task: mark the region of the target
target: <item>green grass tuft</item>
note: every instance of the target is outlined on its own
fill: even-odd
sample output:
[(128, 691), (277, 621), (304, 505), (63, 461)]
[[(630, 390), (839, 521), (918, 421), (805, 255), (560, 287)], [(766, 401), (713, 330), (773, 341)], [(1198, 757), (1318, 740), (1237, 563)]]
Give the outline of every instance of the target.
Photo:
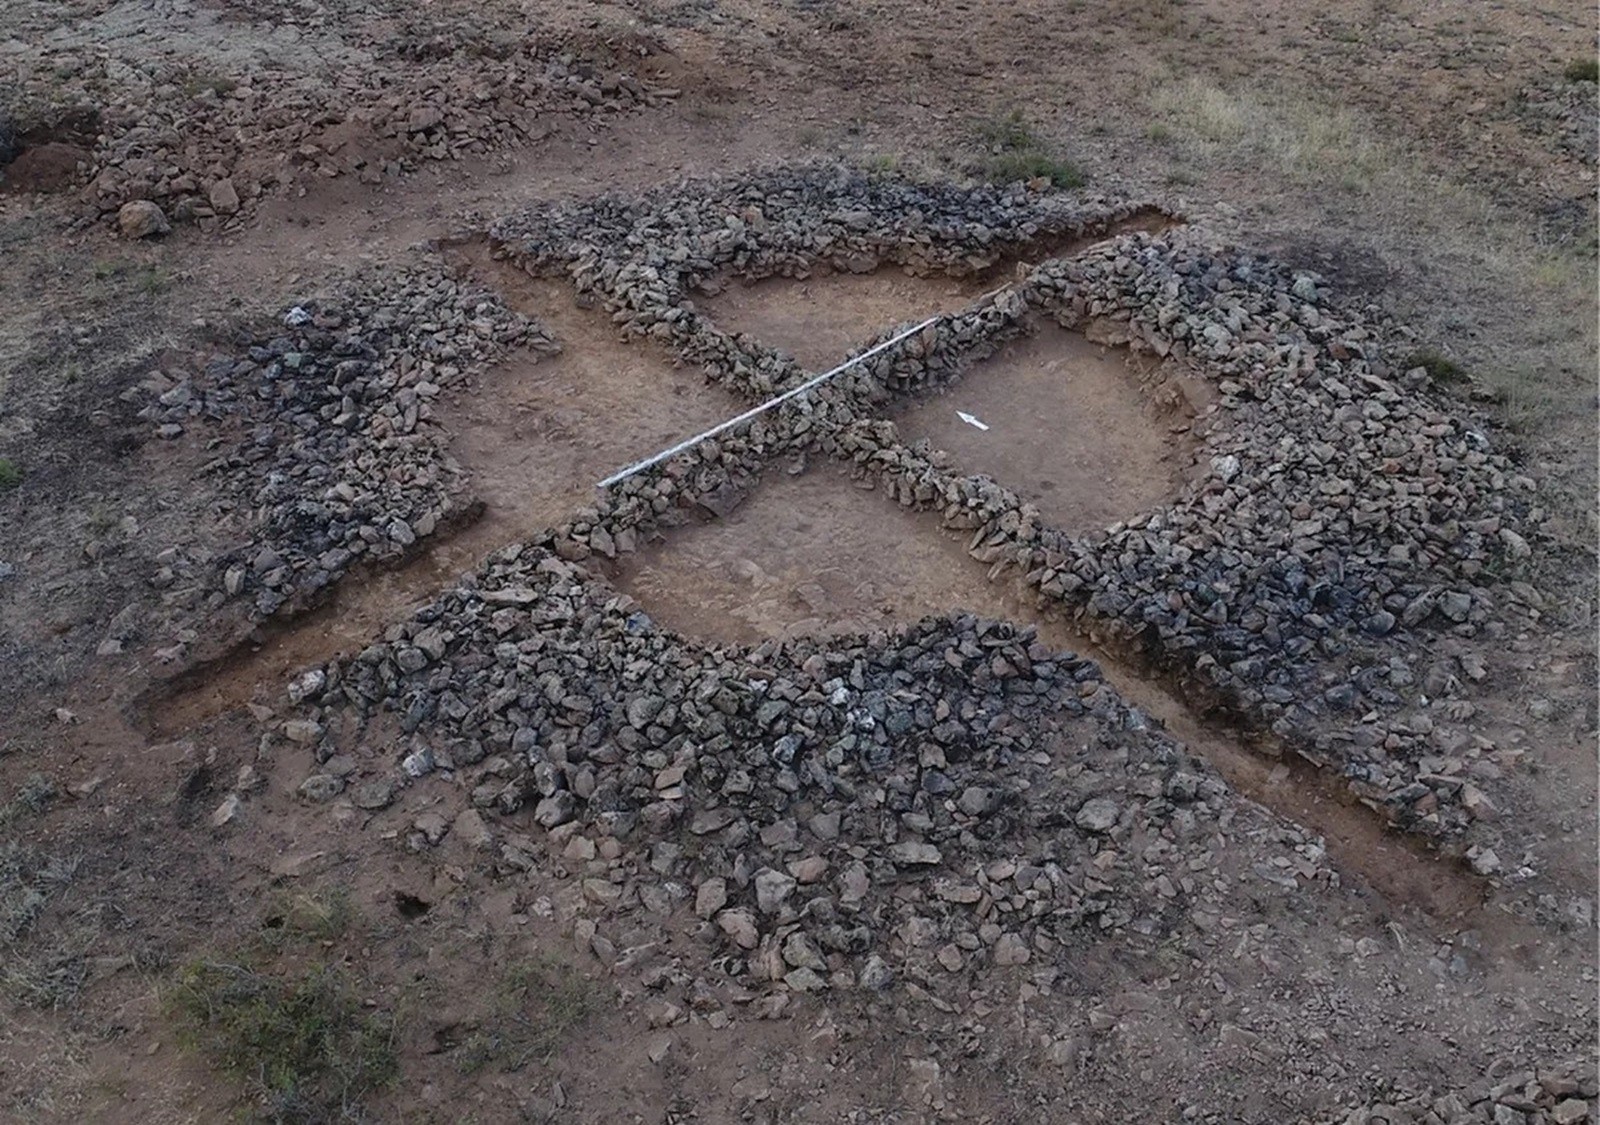
[(1466, 381), (1468, 377), (1466, 371), (1458, 364), (1441, 353), (1431, 350), (1423, 350), (1409, 356), (1403, 363), (1403, 369), (1408, 371), (1418, 367), (1424, 368), (1433, 381), (1443, 384), (1461, 383)]
[(494, 1009), (486, 1023), (469, 1034), (461, 1044), (460, 1067), (470, 1074), (492, 1063), (507, 1071), (516, 1071), (534, 1062), (545, 1062), (556, 1053), (570, 1031), (587, 1019), (598, 1007), (592, 985), (570, 967), (554, 960), (540, 958), (518, 965), (506, 973), (495, 996)]
[(13, 488), (19, 485), (23, 478), (23, 471), (10, 459), (0, 458), (0, 490)]
[(863, 163), (870, 176), (893, 176), (899, 169), (899, 157), (893, 154), (877, 154), (870, 157)]
[(1592, 58), (1574, 60), (1567, 65), (1563, 72), (1565, 79), (1570, 82), (1595, 82), (1600, 81), (1600, 59)]
[(1014, 109), (1005, 117), (978, 122), (977, 131), (979, 139), (989, 147), (1003, 150), (1020, 151), (1044, 147), (1041, 140), (1020, 109)]
[(1058, 154), (1047, 140), (1040, 136), (1019, 109), (1005, 116), (978, 122), (975, 135), (989, 151), (974, 171), (984, 179), (998, 183), (1043, 179), (1060, 188), (1077, 188), (1084, 184), (1085, 178), (1081, 170)]
[(335, 966), (318, 966), (285, 975), (266, 974), (241, 965), (202, 960), (185, 965), (162, 998), (165, 1012), (179, 1024), (182, 1041), (219, 1068), (243, 1079), (268, 1121), (303, 1123), (358, 1118), (363, 1100), (394, 1080), (398, 1070), (392, 1024), (384, 1015), (367, 1013), (340, 971)]
[(1069, 162), (1038, 152), (996, 154), (986, 164), (986, 177), (992, 181), (1006, 183), (1023, 180), (1045, 179), (1058, 188), (1079, 188), (1085, 183), (1085, 177), (1077, 167)]

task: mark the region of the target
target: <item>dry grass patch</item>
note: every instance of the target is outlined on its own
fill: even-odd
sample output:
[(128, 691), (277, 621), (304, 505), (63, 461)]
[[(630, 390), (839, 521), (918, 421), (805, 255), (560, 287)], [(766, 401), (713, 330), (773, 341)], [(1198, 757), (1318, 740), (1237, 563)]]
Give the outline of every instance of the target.
[(484, 1023), (461, 1039), (459, 1060), (462, 1069), (470, 1074), (492, 1064), (506, 1071), (517, 1071), (532, 1063), (546, 1062), (555, 1055), (570, 1034), (599, 1008), (594, 986), (570, 966), (548, 958), (536, 958), (515, 966), (505, 974), (494, 994), (492, 1009)]
[[(1541, 241), (1524, 213), (1511, 213), (1479, 190), (1434, 172), (1415, 154), (1387, 140), (1371, 122), (1348, 108), (1252, 86), (1229, 89), (1191, 76), (1159, 84), (1148, 102), (1157, 120), (1150, 128), (1196, 165), (1244, 167), (1311, 193), (1338, 185), (1349, 197), (1349, 221), (1337, 234), (1348, 246), (1425, 271), (1445, 296), (1396, 310), (1407, 319), (1431, 308), (1439, 322), (1417, 324), (1427, 336), (1469, 360), (1474, 381), (1505, 405), (1507, 422), (1528, 431), (1563, 427), (1593, 393), (1593, 358), (1597, 344), (1593, 245), (1552, 245)], [(1472, 340), (1497, 340), (1492, 351), (1479, 344), (1474, 355)], [(1440, 378), (1447, 382), (1462, 375), (1457, 366)]]
[[(77, 857), (49, 855), (13, 842), (0, 846), (0, 985), (8, 997), (35, 1008), (56, 1008), (73, 1000), (87, 977), (87, 954), (98, 931), (93, 918), (72, 918), (41, 929), (34, 925), (47, 907), (76, 877), (80, 863)], [(16, 808), (19, 798), (6, 807)]]
[(224, 953), (197, 957), (183, 965), (159, 991), (160, 1009), (176, 1026), (180, 1043), (219, 1070), (241, 1081), (254, 1109), (254, 1118), (279, 1124), (367, 1120), (366, 1101), (398, 1076), (397, 1021), (391, 1011), (377, 1009), (361, 997), (362, 982), (330, 948), (348, 934), (356, 921), (347, 890), (335, 887), (283, 893), (270, 901), (258, 928), (238, 947)]
[(1163, 84), (1151, 95), (1150, 104), (1160, 120), (1149, 128), (1164, 139), (1177, 135), (1214, 151), (1233, 153), (1246, 148), (1268, 169), (1300, 178), (1314, 178), (1321, 184), (1335, 184), (1351, 191), (1366, 191), (1394, 160), (1375, 139), (1368, 124), (1349, 110), (1308, 102), (1229, 91), (1203, 79), (1191, 77)]

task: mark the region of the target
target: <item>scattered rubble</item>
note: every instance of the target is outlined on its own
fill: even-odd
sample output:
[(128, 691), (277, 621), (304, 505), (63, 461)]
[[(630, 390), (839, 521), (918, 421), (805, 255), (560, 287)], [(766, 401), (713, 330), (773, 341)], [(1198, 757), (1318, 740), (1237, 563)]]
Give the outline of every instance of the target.
[(199, 419), (241, 421), (248, 429), (247, 440), (205, 465), (201, 473), (218, 481), (225, 498), (219, 516), (250, 528), (248, 544), (220, 557), (221, 583), (209, 593), (212, 609), (233, 596), (248, 596), (259, 618), (304, 607), (353, 566), (401, 558), (434, 533), (475, 514), (461, 469), (447, 451), (448, 437), (433, 421), (433, 401), (512, 346), (550, 354), (556, 347), (534, 324), (505, 308), (498, 298), (440, 272), (422, 270), (394, 275), (377, 274), (354, 280), (336, 299), (291, 307), (279, 328), (254, 336), (239, 353), (214, 358), (199, 377), (161, 388), (142, 415), (154, 426), (179, 430)]
[[(561, 120), (597, 118), (668, 103), (678, 91), (631, 71), (647, 58), (635, 51), (630, 58), (576, 49), (558, 40), (496, 32), (446, 39), (421, 26), (395, 28), (386, 20), (296, 30), (273, 13), (268, 50), (244, 54), (231, 49), (228, 22), (210, 15), (199, 19), (183, 4), (171, 14), (158, 4), (129, 27), (120, 5), (102, 15), (102, 39), (21, 44), (15, 57), (21, 77), (9, 100), (24, 106), (96, 108), (82, 197), (93, 213), (111, 214), (133, 200), (159, 204), (174, 221), (213, 230), (244, 220), (262, 198), (303, 191), (317, 181), (346, 176), (379, 185), (429, 162), (460, 160), (526, 144), (549, 134)], [(187, 28), (183, 38), (161, 43), (161, 28), (169, 18)], [(129, 51), (147, 56), (137, 69), (126, 65)], [(101, 103), (104, 89), (120, 90), (120, 101)]]

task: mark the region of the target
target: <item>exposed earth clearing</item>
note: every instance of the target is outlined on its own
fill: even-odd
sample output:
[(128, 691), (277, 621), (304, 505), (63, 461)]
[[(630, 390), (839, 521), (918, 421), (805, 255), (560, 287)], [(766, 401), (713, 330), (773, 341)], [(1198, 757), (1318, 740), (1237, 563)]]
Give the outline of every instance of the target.
[[(0, 648), (13, 684), (0, 745), (0, 1117), (30, 1121), (1166, 1121), (1327, 1125), (1575, 1125), (1596, 1119), (1593, 485), (1593, 333), (1593, 79), (1588, 24), (1553, 13), (1237, 12), (1228, 5), (923, 9), (891, 19), (847, 4), (525, 9), (139, 0), (70, 10), (30, 2), (0, 16), (0, 242), (12, 257), (0, 419)], [(602, 489), (597, 481), (844, 363), (831, 381)]]

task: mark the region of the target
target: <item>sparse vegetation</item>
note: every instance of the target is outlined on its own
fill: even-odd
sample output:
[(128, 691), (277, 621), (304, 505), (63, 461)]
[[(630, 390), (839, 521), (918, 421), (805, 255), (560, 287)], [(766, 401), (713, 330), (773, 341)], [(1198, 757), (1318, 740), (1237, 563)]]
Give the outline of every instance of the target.
[(393, 1025), (384, 1015), (366, 1012), (344, 974), (334, 966), (323, 965), (281, 975), (227, 962), (200, 959), (185, 966), (162, 998), (164, 1010), (179, 1023), (183, 1042), (223, 1070), (242, 1078), (268, 1121), (285, 1123), (359, 1119), (362, 1101), (397, 1075)]
[(5, 458), (0, 458), (0, 490), (14, 488), (22, 482), (23, 472), (12, 460)]
[[(24, 948), (25, 939), (51, 900), (76, 877), (79, 863), (76, 857), (47, 855), (12, 842), (0, 848), (0, 983), (8, 996), (36, 1008), (58, 1007), (76, 995), (86, 977), (86, 929), (79, 925), (50, 927), (40, 932), (39, 948)], [(20, 795), (6, 806), (10, 810), (24, 805), (25, 799)]]
[(266, 1121), (288, 1123), (362, 1119), (363, 1101), (394, 1078), (398, 1070), (394, 1018), (363, 1003), (350, 974), (337, 963), (305, 962), (306, 946), (330, 945), (346, 934), (354, 918), (347, 890), (340, 887), (284, 894), (264, 914), (258, 935), (228, 957), (202, 957), (184, 965), (161, 995), (163, 1012), (178, 1024), (182, 1042), (220, 1069), (242, 1079)]
[(343, 887), (324, 890), (300, 892), (285, 896), (275, 903), (262, 920), (261, 934), (268, 947), (279, 948), (293, 941), (329, 943), (342, 936), (350, 925), (352, 914), (348, 892)]
[(183, 84), (184, 93), (191, 98), (210, 92), (220, 96), (229, 93), (237, 87), (237, 81), (230, 77), (210, 70), (197, 70), (189, 73)]
[(1020, 110), (1013, 110), (1007, 116), (980, 122), (976, 130), (978, 138), (989, 150), (976, 171), (984, 178), (994, 182), (1043, 179), (1062, 189), (1081, 187), (1086, 179), (1077, 167), (1057, 154), (1049, 143), (1039, 135)]
[(125, 260), (106, 261), (102, 260), (94, 262), (93, 275), (97, 281), (122, 283), (148, 296), (156, 296), (170, 288), (175, 279), (171, 272), (155, 264), (142, 264)]
[(41, 912), (55, 890), (71, 881), (76, 873), (78, 863), (76, 859), (45, 856), (12, 841), (0, 848), (0, 950), (7, 950), (16, 943)]
[(585, 1020), (596, 1008), (592, 986), (570, 967), (548, 958), (537, 958), (514, 967), (504, 976), (495, 995), (493, 1011), (482, 1025), (467, 1035), (461, 1044), (460, 1066), (470, 1073), (493, 1063), (506, 1071), (516, 1071), (534, 1062), (543, 1062), (555, 1054), (570, 1032)]
[(1600, 59), (1595, 58), (1575, 59), (1567, 65), (1563, 73), (1568, 82), (1595, 82), (1600, 81)]
[(43, 773), (31, 773), (23, 782), (11, 799), (0, 807), (0, 827), (4, 827), (26, 816), (40, 814), (60, 793), (53, 779)]
[(1426, 370), (1430, 378), (1436, 382), (1444, 384), (1460, 383), (1467, 381), (1467, 374), (1461, 366), (1443, 354), (1433, 350), (1424, 350), (1413, 354), (1406, 359), (1403, 365), (1407, 371), (1421, 366)]

